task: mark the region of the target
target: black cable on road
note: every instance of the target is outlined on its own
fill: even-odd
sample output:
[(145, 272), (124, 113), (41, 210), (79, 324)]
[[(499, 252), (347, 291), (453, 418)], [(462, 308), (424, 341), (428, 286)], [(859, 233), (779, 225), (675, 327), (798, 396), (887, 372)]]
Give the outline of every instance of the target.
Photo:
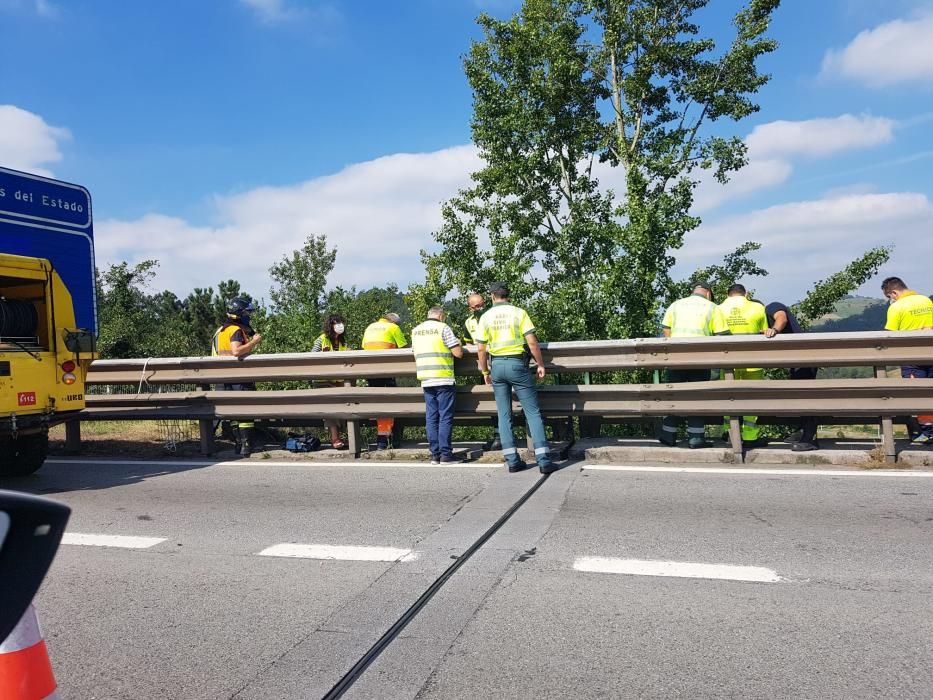
[(369, 667), (464, 563), (484, 545), (541, 486), (550, 475), (544, 474), (487, 530), (423, 592), (420, 596), (382, 636), (352, 667), (323, 698), (323, 700), (335, 700), (343, 696)]

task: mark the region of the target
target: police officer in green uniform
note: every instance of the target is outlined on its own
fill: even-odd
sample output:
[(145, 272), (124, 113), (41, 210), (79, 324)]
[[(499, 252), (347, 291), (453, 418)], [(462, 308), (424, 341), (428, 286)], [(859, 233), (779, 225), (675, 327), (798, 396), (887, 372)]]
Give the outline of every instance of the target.
[[(474, 336), (478, 352), (478, 364), (487, 384), (492, 384), (495, 395), (503, 455), (510, 472), (522, 471), (526, 466), (519, 456), (512, 431), (511, 395), (514, 390), (521, 405), (532, 440), (537, 464), (541, 473), (548, 474), (559, 469), (552, 461), (538, 402), (536, 381), (544, 378), (546, 371), (534, 327), (526, 311), (511, 304), (507, 284), (497, 281), (489, 287), (494, 305), (481, 317)], [(537, 366), (535, 373), (528, 368), (528, 353), (534, 358)]]
[[(674, 302), (667, 310), (662, 321), (662, 331), (664, 336), (673, 338), (724, 335), (731, 333), (720, 309), (711, 299), (712, 295), (709, 282), (699, 280), (694, 282), (692, 295)], [(665, 380), (670, 383), (710, 381), (710, 369), (667, 369)], [(709, 445), (705, 439), (705, 419), (701, 416), (692, 416), (687, 419), (688, 445), (693, 449), (705, 447)], [(662, 420), (661, 433), (658, 438), (662, 443), (672, 446), (676, 444), (676, 437), (681, 419), (675, 416), (665, 416)]]

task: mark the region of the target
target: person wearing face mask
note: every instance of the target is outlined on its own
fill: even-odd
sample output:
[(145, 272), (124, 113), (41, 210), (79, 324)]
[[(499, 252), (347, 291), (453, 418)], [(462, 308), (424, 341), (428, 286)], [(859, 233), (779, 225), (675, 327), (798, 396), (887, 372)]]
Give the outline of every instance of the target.
[[(251, 354), (263, 339), (250, 325), (251, 315), (256, 309), (250, 300), (238, 297), (228, 301), (226, 312), (227, 318), (212, 338), (212, 356), (230, 356), (242, 360)], [(254, 447), (255, 439), (255, 429), (253, 420), (238, 421), (236, 428), (236, 453), (245, 456), (250, 456)], [(223, 384), (224, 390), (245, 391), (255, 391), (256, 387), (254, 383)]]
[[(726, 318), (719, 306), (713, 303), (710, 283), (698, 279), (693, 284), (692, 294), (671, 304), (663, 317), (662, 330), (664, 337), (672, 338), (685, 337), (699, 337), (730, 334), (729, 326)], [(671, 383), (710, 381), (710, 369), (667, 369), (665, 381)], [(701, 416), (692, 416), (687, 419), (688, 446), (693, 449), (708, 447), (709, 443), (705, 439), (705, 418)], [(664, 416), (658, 441), (674, 447), (681, 418), (674, 416)]]
[[(470, 315), (465, 320), (461, 341), (464, 346), (469, 345), (475, 346), (474, 336), (479, 325), (479, 321), (486, 309), (486, 301), (482, 294), (476, 293), (471, 293), (467, 299), (467, 303)], [(502, 449), (502, 445), (499, 432), (498, 423), (498, 419), (494, 417), (492, 420), (494, 430), (492, 442), (487, 446), (490, 451), (497, 451)]]
[[(311, 352), (345, 351), (349, 349), (345, 337), (346, 321), (340, 314), (330, 314), (324, 322), (322, 334), (315, 339)], [(326, 418), (324, 422), (330, 434), (332, 448), (339, 450), (346, 449), (347, 445), (341, 435), (342, 422), (336, 419)], [(315, 380), (312, 384), (315, 388), (334, 387), (342, 387), (345, 381), (339, 380)]]

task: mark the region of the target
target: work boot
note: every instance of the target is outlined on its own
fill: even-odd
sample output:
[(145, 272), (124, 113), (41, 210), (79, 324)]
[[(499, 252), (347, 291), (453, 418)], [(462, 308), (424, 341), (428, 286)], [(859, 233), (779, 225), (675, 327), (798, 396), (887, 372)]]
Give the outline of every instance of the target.
[(498, 434), (494, 436), (494, 437), (489, 447), (489, 451), (502, 451), (502, 445), (501, 440)]
[(692, 449), (706, 448), (711, 446), (711, 443), (702, 437), (695, 437), (689, 439), (688, 444), (689, 448)]
[(241, 440), (240, 443), (240, 456), (247, 457), (251, 456), (254, 446), (254, 428), (246, 428), (239, 431)]
[(524, 471), (529, 466), (524, 461), (520, 461), (513, 464), (508, 464), (508, 473), (514, 473)]
[(799, 441), (792, 444), (791, 449), (796, 452), (811, 451), (818, 450), (819, 448), (818, 444), (814, 441), (815, 442), (805, 442)]
[(673, 447), (676, 445), (676, 434), (664, 431), (659, 434), (657, 438), (662, 444)]
[(539, 465), (539, 470), (541, 474), (549, 474), (557, 471), (560, 467), (556, 464), (552, 462), (546, 462)]

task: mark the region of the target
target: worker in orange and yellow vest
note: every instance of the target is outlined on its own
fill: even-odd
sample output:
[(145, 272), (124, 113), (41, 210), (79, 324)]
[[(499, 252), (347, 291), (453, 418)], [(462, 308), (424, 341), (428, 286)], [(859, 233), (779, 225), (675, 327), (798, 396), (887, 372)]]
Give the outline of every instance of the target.
[[(407, 341), (399, 326), (400, 318), (398, 314), (390, 312), (382, 315), (379, 320), (369, 325), (364, 332), (362, 343), (362, 350), (383, 350), (401, 348), (407, 346)], [(394, 422), (394, 418), (378, 418), (377, 423), (377, 450), (387, 450), (391, 444), (391, 438)], [(367, 380), (370, 387), (393, 387), (397, 386), (395, 378), (372, 378)]]

